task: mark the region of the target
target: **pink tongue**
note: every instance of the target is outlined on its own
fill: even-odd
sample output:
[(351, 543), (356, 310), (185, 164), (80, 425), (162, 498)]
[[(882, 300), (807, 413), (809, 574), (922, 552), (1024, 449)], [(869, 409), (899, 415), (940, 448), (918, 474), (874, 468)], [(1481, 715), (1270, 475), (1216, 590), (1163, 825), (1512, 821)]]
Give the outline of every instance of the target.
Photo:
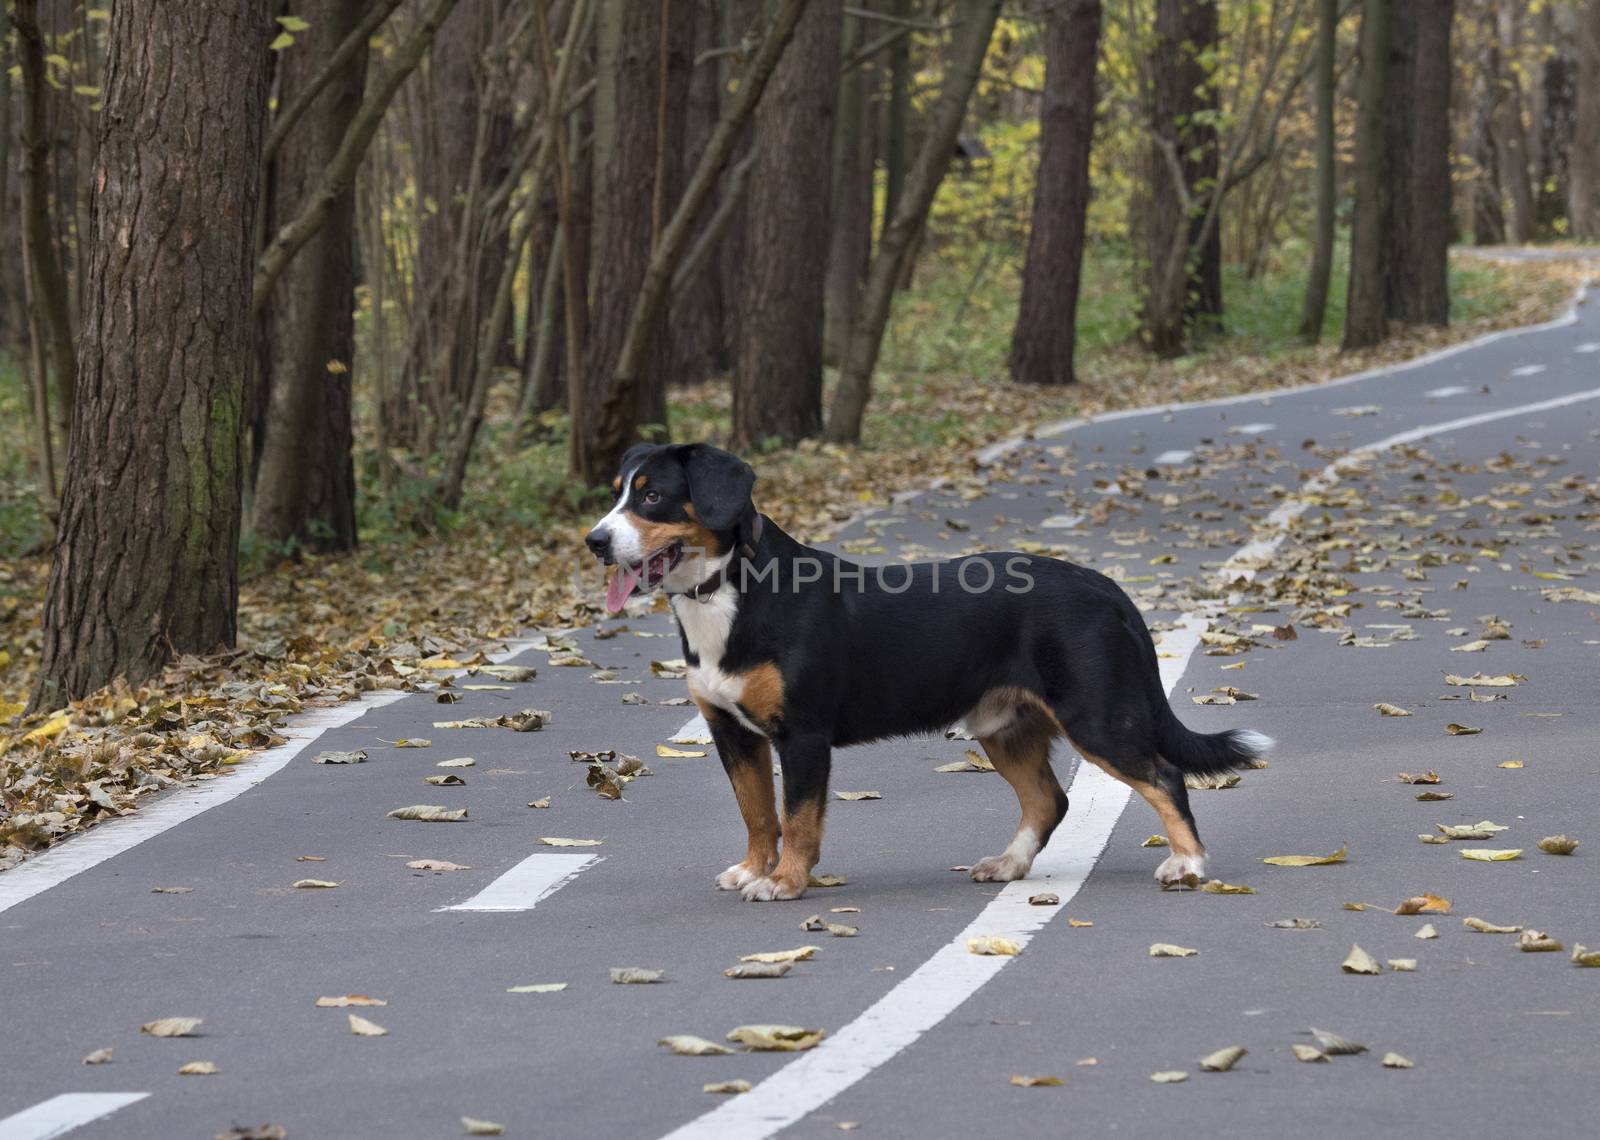
[(627, 599), (633, 592), (640, 580), (640, 571), (624, 566), (620, 566), (608, 582), (606, 600), (607, 611), (614, 616), (621, 611)]

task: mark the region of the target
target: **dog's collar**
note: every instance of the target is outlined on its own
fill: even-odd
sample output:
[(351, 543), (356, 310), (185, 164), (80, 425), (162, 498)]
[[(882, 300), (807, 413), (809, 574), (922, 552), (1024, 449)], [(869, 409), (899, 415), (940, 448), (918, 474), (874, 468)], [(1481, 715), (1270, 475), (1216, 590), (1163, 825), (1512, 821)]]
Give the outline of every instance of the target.
[[(707, 601), (728, 579), (727, 570), (735, 563), (731, 560), (726, 566), (720, 567), (708, 577), (687, 590), (681, 592), (681, 595), (703, 603)], [(738, 547), (738, 553), (741, 559), (749, 559), (755, 555), (754, 544), (759, 542), (763, 529), (763, 520), (761, 514), (757, 513), (750, 531), (750, 539)]]

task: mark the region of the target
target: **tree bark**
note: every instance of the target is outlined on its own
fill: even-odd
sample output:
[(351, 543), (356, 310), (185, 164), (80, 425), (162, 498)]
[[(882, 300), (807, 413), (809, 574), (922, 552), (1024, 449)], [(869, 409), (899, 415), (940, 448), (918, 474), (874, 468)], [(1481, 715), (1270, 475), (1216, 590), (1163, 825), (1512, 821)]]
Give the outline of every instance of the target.
[(1388, 106), (1388, 141), (1390, 150), (1388, 267), (1386, 316), (1405, 323), (1443, 325), (1449, 323), (1448, 254), (1451, 214), (1440, 205), (1451, 200), (1450, 148), (1451, 31), (1455, 0), (1395, 0)]
[[(870, 134), (865, 128), (867, 108), (865, 68), (857, 66), (847, 68), (840, 78), (832, 152), (831, 219), (826, 290), (824, 354), (826, 362), (838, 365), (844, 358), (859, 299), (861, 285), (870, 257), (873, 186), (872, 156), (865, 150)], [(841, 56), (847, 60), (859, 48), (863, 33), (863, 17), (846, 16), (840, 46)]]
[(832, 128), (839, 81), (842, 0), (809, 0), (790, 46), (774, 72), (769, 92), (754, 116), (754, 157), (749, 194), (747, 270), (740, 297), (739, 350), (733, 388), (733, 445), (751, 451), (772, 440), (786, 444), (818, 434), (822, 427), (822, 386), (824, 301), (829, 239)]
[[(885, 148), (886, 189), (883, 225), (886, 230), (899, 204), (909, 155), (908, 126), (910, 102), (910, 87), (913, 76), (910, 54), (910, 35), (903, 35), (896, 39), (890, 53), (888, 82), (889, 86)], [(889, 0), (893, 17), (900, 21), (909, 21), (913, 14), (913, 0)]]
[(1600, 0), (1587, 0), (1578, 11), (1577, 41), (1578, 71), (1574, 142), (1572, 151), (1569, 190), (1569, 216), (1573, 235), (1584, 240), (1600, 240), (1600, 146), (1594, 142), (1600, 138)]
[(1537, 216), (1541, 235), (1555, 233), (1568, 201), (1570, 162), (1574, 138), (1576, 64), (1569, 23), (1576, 14), (1573, 9), (1559, 12), (1548, 6), (1542, 12), (1541, 25), (1548, 54), (1538, 72), (1538, 82), (1533, 107), (1533, 120), (1536, 125), (1534, 153)]
[(174, 653), (203, 652), (234, 643), (237, 602), (237, 548), (240, 516), (243, 378), (250, 364), (253, 235), (266, 102), (268, 20), (254, 0), (119, 0), (112, 11), (96, 167), (78, 391), (60, 525), (45, 605), (41, 665), (30, 707), (51, 709), (124, 676), (136, 684), (157, 672)]
[(1503, 96), (1503, 86), (1501, 82), (1499, 42), (1492, 9), (1484, 8), (1481, 33), (1482, 50), (1474, 92), (1471, 149), (1476, 170), (1472, 190), (1472, 227), (1474, 243), (1479, 246), (1500, 245), (1506, 240), (1500, 176), (1500, 153), (1496, 123), (1498, 103)]
[(1312, 261), (1309, 272), (1300, 328), (1300, 336), (1312, 344), (1320, 340), (1330, 282), (1335, 240), (1337, 197), (1337, 161), (1335, 145), (1335, 72), (1340, 0), (1318, 0), (1318, 35), (1315, 64), (1316, 134), (1315, 142), (1316, 168), (1315, 176), (1316, 198)]
[[(1503, 60), (1509, 63), (1503, 76), (1504, 96), (1500, 103), (1501, 173), (1512, 205), (1513, 233), (1517, 242), (1525, 243), (1533, 241), (1537, 230), (1536, 207), (1531, 179), (1521, 75), (1521, 69), (1516, 65), (1521, 31), (1517, 4), (1503, 2), (1498, 5), (1498, 30)], [(1435, 4), (1419, 0), (1423, 8), (1432, 8)]]
[(885, 227), (864, 288), (861, 309), (851, 336), (850, 346), (828, 414), (825, 437), (832, 442), (859, 442), (871, 383), (891, 309), (893, 296), (907, 253), (923, 225), (947, 167), (999, 13), (1000, 0), (970, 0), (961, 7), (962, 21), (943, 85), (928, 118), (925, 138), (908, 173), (901, 197)]
[(1353, 216), (1345, 328), (1342, 347), (1345, 351), (1373, 346), (1387, 337), (1388, 182), (1390, 171), (1385, 116), (1393, 13), (1392, 0), (1365, 0), (1361, 28), (1361, 71), (1359, 79), (1355, 161), (1355, 211)]
[(1102, 16), (1101, 0), (1069, 0), (1048, 10), (1044, 32), (1046, 64), (1045, 87), (1040, 115), (1040, 153), (1028, 248), (1023, 273), (1020, 303), (1008, 364), (1011, 377), (1018, 382), (1052, 385), (1074, 383), (1075, 316), (1080, 285), (1090, 187), (1089, 177), (1096, 99), (1096, 68)]
[[(321, 231), (310, 240), (284, 274), (283, 288), (275, 291), (260, 324), (262, 371), (267, 387), (265, 418), (259, 445), (253, 521), (257, 537), (274, 544), (294, 543), (321, 552), (351, 551), (357, 544), (352, 417), (355, 263), (355, 186), (351, 184), (338, 196)], [(349, 55), (311, 103), (297, 127), (285, 136), (268, 175), (269, 226), (296, 216), (322, 171), (332, 162), (361, 102), (367, 55), (365, 45)], [(361, 6), (344, 0), (297, 0), (289, 9), (312, 25), (280, 59), (279, 101), (292, 102), (362, 20)]]

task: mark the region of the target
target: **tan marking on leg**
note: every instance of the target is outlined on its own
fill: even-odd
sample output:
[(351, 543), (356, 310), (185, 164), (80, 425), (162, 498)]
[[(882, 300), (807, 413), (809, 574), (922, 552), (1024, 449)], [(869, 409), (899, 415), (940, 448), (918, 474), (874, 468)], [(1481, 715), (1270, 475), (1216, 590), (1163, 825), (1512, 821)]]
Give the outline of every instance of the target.
[(728, 774), (747, 829), (747, 854), (743, 862), (730, 868), (719, 877), (719, 886), (735, 889), (754, 879), (766, 876), (778, 859), (779, 828), (775, 802), (770, 744), (764, 740), (752, 753), (729, 767)]
[(819, 859), (823, 825), (824, 803), (819, 800), (805, 803), (792, 813), (785, 812), (782, 827), (782, 853), (776, 868), (772, 872), (771, 879), (778, 889), (773, 898), (798, 898), (808, 886), (811, 871)]
[(1018, 795), (1022, 821), (1005, 853), (983, 859), (972, 868), (971, 876), (978, 881), (1005, 881), (1025, 877), (1035, 856), (1059, 821), (1058, 810), (1062, 790), (1049, 762), (1053, 720), (1031, 717), (1007, 732), (980, 738), (980, 743), (996, 768)]
[(1191, 875), (1204, 877), (1206, 850), (1188, 821), (1178, 809), (1170, 794), (1157, 784), (1125, 775), (1114, 765), (1074, 744), (1081, 756), (1140, 794), (1158, 814), (1166, 833), (1172, 853), (1157, 869), (1156, 878), (1164, 884), (1176, 883)]
[(782, 719), (784, 700), (784, 685), (781, 673), (775, 663), (765, 663), (741, 674), (743, 685), (739, 699), (740, 704), (756, 724), (770, 724)]

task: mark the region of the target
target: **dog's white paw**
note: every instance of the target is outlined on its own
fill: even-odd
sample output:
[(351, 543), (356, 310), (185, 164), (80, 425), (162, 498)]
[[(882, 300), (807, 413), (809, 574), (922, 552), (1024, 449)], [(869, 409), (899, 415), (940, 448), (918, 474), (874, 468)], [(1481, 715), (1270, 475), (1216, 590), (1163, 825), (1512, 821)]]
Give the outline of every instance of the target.
[(970, 876), (973, 880), (981, 882), (992, 881), (1010, 881), (1025, 878), (1031, 867), (1031, 861), (1025, 861), (1016, 855), (1002, 854), (982, 859), (971, 868)]
[(798, 899), (804, 894), (805, 884), (795, 887), (772, 877), (763, 876), (754, 879), (743, 886), (742, 891), (745, 901), (769, 901)]
[(715, 882), (718, 890), (740, 890), (759, 876), (744, 863), (740, 862), (731, 866), (717, 876)]
[(1155, 873), (1155, 879), (1164, 885), (1181, 883), (1192, 876), (1200, 880), (1207, 879), (1206, 862), (1204, 854), (1196, 855), (1185, 855), (1174, 853), (1161, 863)]

